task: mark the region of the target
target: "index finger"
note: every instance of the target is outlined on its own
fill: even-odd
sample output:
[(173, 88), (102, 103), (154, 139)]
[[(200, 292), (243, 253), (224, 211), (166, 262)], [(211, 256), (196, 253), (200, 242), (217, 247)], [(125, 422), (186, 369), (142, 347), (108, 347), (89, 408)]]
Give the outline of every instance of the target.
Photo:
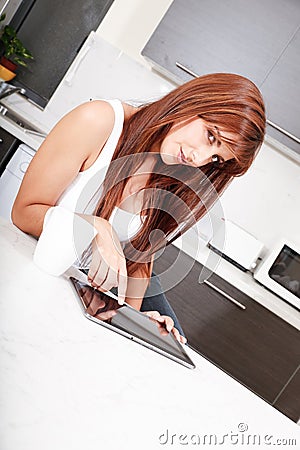
[(119, 269), (118, 276), (118, 303), (122, 306), (125, 300), (127, 287), (127, 275), (126, 264), (124, 264), (124, 266)]
[(164, 320), (165, 324), (165, 326), (168, 332), (172, 332), (170, 331), (172, 330), (174, 326), (174, 322), (172, 318), (168, 316), (164, 315), (165, 316), (162, 316)]

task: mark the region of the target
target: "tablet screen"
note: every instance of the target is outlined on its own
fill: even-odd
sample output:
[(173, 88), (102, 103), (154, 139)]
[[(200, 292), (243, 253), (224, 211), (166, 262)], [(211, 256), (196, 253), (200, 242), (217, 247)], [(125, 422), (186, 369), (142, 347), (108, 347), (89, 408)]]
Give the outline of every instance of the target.
[(191, 368), (195, 367), (193, 363), (185, 351), (183, 347), (176, 339), (173, 334), (168, 332), (162, 324), (155, 320), (138, 311), (126, 304), (122, 305), (118, 304), (117, 300), (102, 292), (71, 277), (70, 279), (73, 284), (80, 299), (82, 308), (86, 316), (94, 321), (107, 326), (124, 335), (153, 349), (182, 363)]

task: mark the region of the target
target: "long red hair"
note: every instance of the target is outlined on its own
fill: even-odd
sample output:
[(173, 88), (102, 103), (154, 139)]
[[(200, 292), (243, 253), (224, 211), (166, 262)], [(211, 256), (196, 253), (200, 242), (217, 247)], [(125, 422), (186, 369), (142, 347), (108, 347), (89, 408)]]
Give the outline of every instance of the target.
[[(124, 122), (123, 130), (104, 181), (102, 195), (95, 211), (96, 215), (108, 220), (115, 206), (120, 204), (123, 191), (130, 177), (138, 170), (148, 153), (161, 144), (175, 122), (197, 116), (201, 117), (209, 127), (218, 127), (221, 133), (220, 139), (225, 143), (234, 155), (234, 159), (227, 161), (220, 167), (210, 163), (200, 168), (183, 165), (165, 165), (157, 154), (154, 168), (145, 187), (143, 224), (139, 231), (124, 247), (129, 277), (138, 271), (150, 277), (150, 257), (162, 247), (171, 243), (200, 219), (213, 204), (233, 178), (244, 174), (252, 163), (264, 139), (266, 117), (264, 104), (260, 91), (250, 80), (235, 74), (219, 73), (201, 76), (178, 87), (157, 101), (139, 107), (135, 113)], [(237, 138), (233, 140), (223, 138), (221, 131), (234, 134)]]

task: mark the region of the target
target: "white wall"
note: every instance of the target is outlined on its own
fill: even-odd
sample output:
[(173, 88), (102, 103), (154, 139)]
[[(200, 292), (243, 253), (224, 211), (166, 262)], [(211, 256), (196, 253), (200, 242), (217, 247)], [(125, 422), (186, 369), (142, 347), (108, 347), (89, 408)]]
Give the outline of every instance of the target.
[(172, 2), (174, 0), (115, 0), (104, 19), (98, 28), (97, 32), (101, 37), (141, 63), (145, 65), (146, 63), (144, 59), (140, 54), (142, 49)]

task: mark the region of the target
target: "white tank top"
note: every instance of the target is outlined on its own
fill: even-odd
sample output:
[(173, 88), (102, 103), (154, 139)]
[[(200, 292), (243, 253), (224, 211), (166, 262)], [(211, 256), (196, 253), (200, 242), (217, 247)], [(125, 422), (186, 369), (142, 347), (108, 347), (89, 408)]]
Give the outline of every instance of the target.
[[(56, 204), (65, 208), (73, 212), (89, 214), (92, 214), (99, 200), (101, 193), (101, 188), (109, 165), (122, 132), (124, 120), (124, 112), (122, 104), (120, 100), (115, 99), (113, 100), (106, 100), (112, 107), (114, 111), (115, 117), (114, 125), (111, 133), (95, 162), (87, 169), (79, 173), (76, 177), (59, 198)], [(119, 208), (115, 207), (109, 221), (112, 225), (121, 243), (126, 242), (136, 234), (142, 223), (141, 219), (139, 214), (134, 214)]]

